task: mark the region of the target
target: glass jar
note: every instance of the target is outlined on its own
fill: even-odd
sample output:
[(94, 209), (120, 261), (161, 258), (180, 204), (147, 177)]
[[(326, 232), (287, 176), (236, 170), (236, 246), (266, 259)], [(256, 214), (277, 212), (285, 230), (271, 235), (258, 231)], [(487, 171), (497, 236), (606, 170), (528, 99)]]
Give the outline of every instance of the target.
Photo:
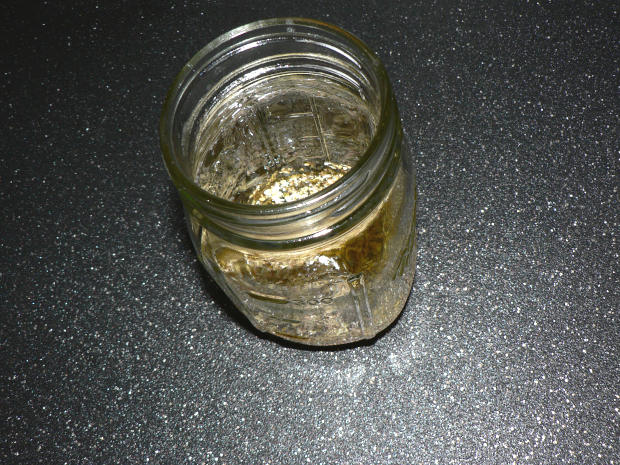
[(236, 306), (259, 329), (286, 339), (310, 345), (335, 345), (371, 338), (392, 323), (402, 311), (413, 284), (416, 249), (415, 220), (416, 194), (414, 170), (407, 153), (397, 107), (384, 66), (368, 47), (346, 31), (325, 23), (307, 19), (283, 18), (255, 22), (235, 29), (212, 41), (191, 59), (176, 78), (165, 101), (160, 126), (161, 145), (166, 167), (181, 196), (192, 240), (200, 261)]

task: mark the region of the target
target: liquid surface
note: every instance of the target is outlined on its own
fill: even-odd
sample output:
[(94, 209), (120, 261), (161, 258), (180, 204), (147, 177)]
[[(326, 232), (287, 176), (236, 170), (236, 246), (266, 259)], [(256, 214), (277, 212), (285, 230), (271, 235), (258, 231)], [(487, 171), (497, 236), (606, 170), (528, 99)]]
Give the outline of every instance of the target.
[(193, 149), (196, 154), (196, 182), (204, 189), (217, 196), (237, 203), (254, 204), (278, 204), (303, 199), (331, 185), (350, 170), (368, 147), (374, 131), (376, 115), (370, 113), (368, 103), (352, 89), (330, 77), (304, 74), (287, 74), (273, 76), (243, 86), (232, 91), (202, 118)]

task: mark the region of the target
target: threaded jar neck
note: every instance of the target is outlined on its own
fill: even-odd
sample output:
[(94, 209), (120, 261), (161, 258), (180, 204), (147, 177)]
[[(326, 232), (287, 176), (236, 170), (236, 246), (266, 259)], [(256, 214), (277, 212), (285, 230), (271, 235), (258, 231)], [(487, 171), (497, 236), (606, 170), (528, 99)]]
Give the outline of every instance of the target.
[[(235, 29), (215, 39), (195, 55), (179, 73), (167, 95), (160, 123), (160, 140), (165, 163), (172, 179), (180, 193), (185, 206), (203, 226), (231, 242), (242, 246), (260, 249), (286, 249), (303, 246), (332, 237), (348, 229), (372, 210), (381, 200), (391, 185), (399, 162), (402, 133), (395, 101), (385, 69), (379, 59), (359, 39), (334, 26), (308, 19), (283, 18), (255, 22)], [(195, 171), (197, 160), (191, 141), (202, 135), (199, 121), (229, 90), (279, 73), (302, 73), (336, 79), (355, 89), (376, 116), (372, 136), (367, 147), (347, 173), (326, 188), (299, 200), (273, 205), (255, 205), (235, 202), (218, 196), (206, 190), (197, 182)]]

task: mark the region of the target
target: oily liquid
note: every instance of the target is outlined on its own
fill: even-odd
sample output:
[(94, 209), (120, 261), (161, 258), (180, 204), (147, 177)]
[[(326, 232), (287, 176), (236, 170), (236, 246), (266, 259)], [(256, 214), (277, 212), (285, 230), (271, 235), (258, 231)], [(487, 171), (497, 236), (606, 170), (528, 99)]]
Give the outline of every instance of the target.
[[(222, 198), (236, 202), (258, 205), (280, 204), (305, 198), (329, 186), (345, 175), (363, 154), (373, 135), (377, 115), (371, 113), (363, 98), (339, 82), (310, 75), (285, 75), (256, 83), (237, 89), (204, 117), (195, 146), (196, 160), (196, 181), (206, 190)], [(231, 244), (202, 227), (200, 234), (200, 250), (203, 262), (209, 263), (240, 308), (258, 328), (288, 339), (319, 345), (345, 342), (371, 336), (392, 320), (402, 307), (396, 309), (389, 294), (396, 291), (382, 274), (389, 259), (386, 251), (403, 196), (403, 176), (399, 173), (389, 193), (377, 208), (351, 230), (318, 246), (289, 251), (270, 252), (247, 249)]]

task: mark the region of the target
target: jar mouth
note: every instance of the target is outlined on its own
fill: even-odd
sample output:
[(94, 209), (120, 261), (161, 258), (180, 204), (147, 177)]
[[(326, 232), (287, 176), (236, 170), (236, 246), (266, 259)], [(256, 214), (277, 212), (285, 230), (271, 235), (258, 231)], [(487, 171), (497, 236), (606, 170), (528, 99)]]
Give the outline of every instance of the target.
[[(298, 18), (274, 18), (254, 22), (238, 27), (214, 39), (191, 58), (176, 77), (166, 96), (160, 121), (160, 140), (164, 161), (170, 175), (182, 196), (210, 212), (215, 212), (224, 216), (239, 215), (247, 220), (251, 219), (287, 217), (301, 211), (310, 213), (344, 197), (355, 188), (356, 180), (372, 158), (383, 150), (386, 138), (391, 140), (394, 127), (392, 116), (395, 112), (395, 106), (386, 70), (376, 55), (359, 39), (350, 33), (336, 26), (312, 19)], [(181, 101), (194, 80), (198, 78), (208, 64), (217, 60), (223, 60), (239, 47), (259, 47), (263, 36), (275, 32), (302, 38), (313, 34), (319, 38), (326, 34), (342, 42), (346, 47), (347, 58), (368, 73), (376, 84), (379, 107), (377, 122), (369, 144), (348, 172), (327, 187), (313, 194), (298, 200), (278, 204), (262, 205), (235, 202), (218, 196), (202, 188), (180, 165), (180, 144), (175, 143), (173, 129)], [(241, 43), (246, 38), (251, 39), (246, 43)]]

